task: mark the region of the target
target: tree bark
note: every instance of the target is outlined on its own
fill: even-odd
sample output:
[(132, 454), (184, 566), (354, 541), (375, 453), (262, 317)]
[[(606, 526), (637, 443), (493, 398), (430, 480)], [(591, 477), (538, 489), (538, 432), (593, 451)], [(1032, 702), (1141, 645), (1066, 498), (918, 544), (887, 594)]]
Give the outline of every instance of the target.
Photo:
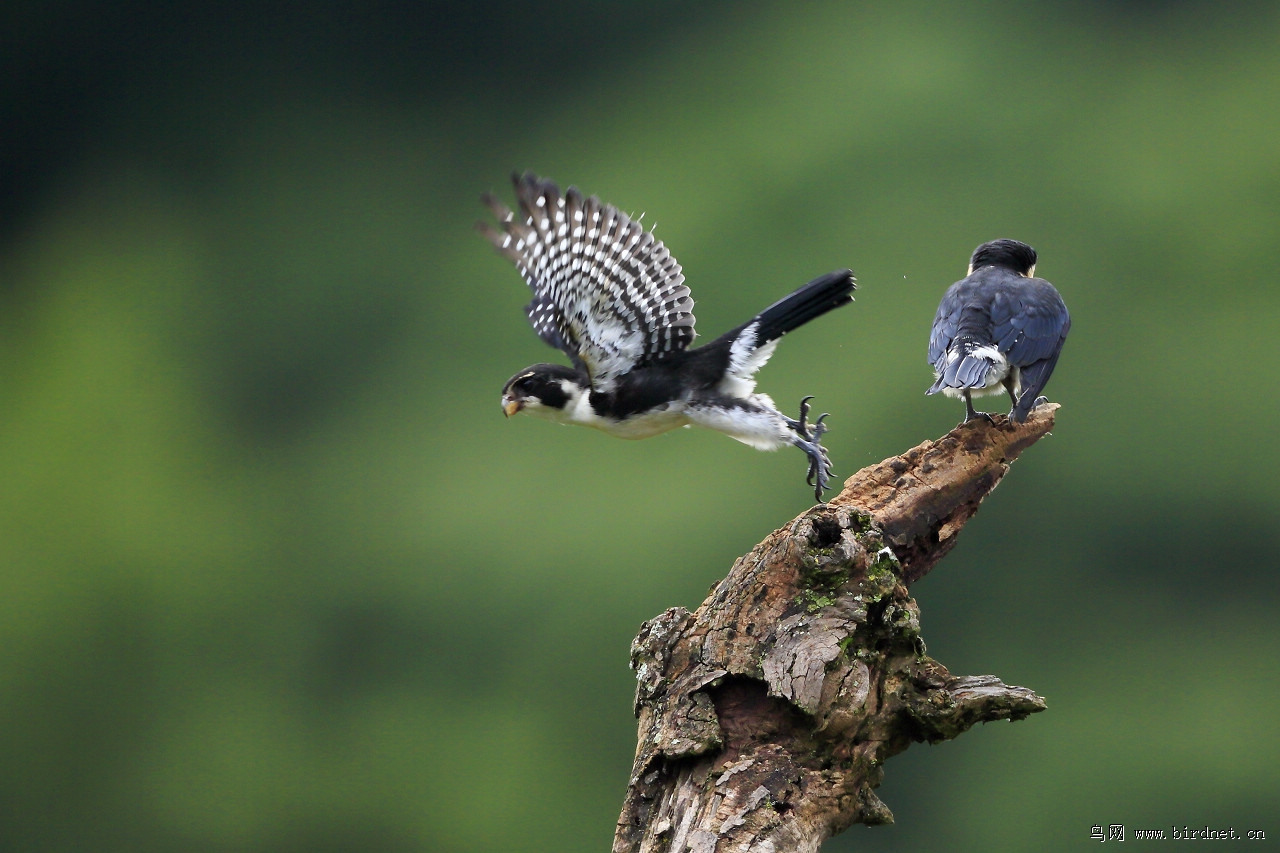
[(741, 557), (695, 613), (674, 607), (644, 624), (631, 649), (637, 681), (638, 748), (613, 847), (614, 853), (712, 853), (716, 851), (816, 851), (824, 840), (853, 824), (892, 823), (892, 814), (873, 792), (882, 780), (884, 761), (915, 742), (951, 740), (978, 722), (1023, 718), (1046, 707), (1043, 699), (1027, 688), (1008, 686), (994, 676), (955, 676), (925, 653), (918, 606), (907, 590), (954, 546), (958, 533), (1022, 451), (1051, 430), (1058, 405), (1042, 405), (1021, 426), (996, 415), (992, 424), (980, 419), (853, 475), (837, 497), (802, 514)]

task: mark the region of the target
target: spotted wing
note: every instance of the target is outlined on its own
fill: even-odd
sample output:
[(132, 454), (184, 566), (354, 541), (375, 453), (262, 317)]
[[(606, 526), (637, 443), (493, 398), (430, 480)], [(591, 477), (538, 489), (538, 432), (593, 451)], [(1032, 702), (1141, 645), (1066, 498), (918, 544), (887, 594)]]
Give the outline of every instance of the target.
[(661, 242), (617, 209), (571, 187), (562, 196), (555, 184), (527, 174), (512, 176), (520, 209), (516, 215), (489, 195), (484, 199), (501, 223), (501, 231), (482, 224), (481, 229), (501, 253), (515, 264), (535, 295), (525, 310), (536, 332), (546, 342), (565, 351), (576, 364), (586, 369), (596, 390), (609, 390), (617, 377), (638, 366), (685, 348), (695, 339), (693, 302), (680, 267)]

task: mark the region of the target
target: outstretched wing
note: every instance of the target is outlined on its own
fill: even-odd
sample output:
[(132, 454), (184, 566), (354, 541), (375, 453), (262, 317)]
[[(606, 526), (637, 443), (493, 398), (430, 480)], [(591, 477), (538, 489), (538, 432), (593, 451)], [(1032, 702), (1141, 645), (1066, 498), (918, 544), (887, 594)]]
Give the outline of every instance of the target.
[(617, 209), (570, 187), (563, 197), (555, 184), (529, 174), (512, 176), (520, 211), (517, 216), (490, 195), (484, 199), (501, 224), (501, 231), (483, 223), (478, 226), (502, 254), (514, 263), (532, 290), (535, 299), (525, 308), (532, 326), (544, 341), (566, 352), (575, 364), (586, 369), (596, 390), (609, 390), (617, 377), (642, 364), (686, 348), (695, 337), (693, 303), (680, 267), (661, 242)]

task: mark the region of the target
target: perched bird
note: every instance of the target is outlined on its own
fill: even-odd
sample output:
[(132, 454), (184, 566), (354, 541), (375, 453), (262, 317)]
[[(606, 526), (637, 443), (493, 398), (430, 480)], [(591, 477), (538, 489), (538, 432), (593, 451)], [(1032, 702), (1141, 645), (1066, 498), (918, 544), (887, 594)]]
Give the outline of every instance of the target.
[(566, 353), (573, 365), (535, 364), (516, 373), (503, 388), (501, 403), (507, 417), (522, 411), (560, 423), (590, 426), (620, 438), (641, 439), (691, 424), (707, 427), (763, 451), (793, 445), (804, 451), (809, 459), (808, 479), (819, 501), (832, 473), (827, 453), (821, 442), (826, 414), (809, 424), (809, 397), (802, 399), (797, 420), (783, 415), (766, 394), (754, 393), (754, 374), (767, 362), (782, 335), (854, 299), (855, 279), (848, 269), (821, 276), (710, 343), (690, 349), (695, 336), (693, 302), (680, 267), (662, 243), (619, 210), (571, 187), (562, 195), (556, 185), (529, 174), (512, 176), (519, 207), (518, 216), (488, 193), (482, 198), (502, 226), (476, 225), (501, 254), (513, 262), (534, 293), (525, 314), (542, 340)]
[(966, 278), (953, 284), (943, 296), (933, 323), (929, 346), (929, 359), (937, 378), (926, 394), (941, 392), (966, 400), (966, 422), (980, 415), (990, 420), (989, 414), (974, 411), (971, 396), (998, 392), (1001, 385), (1013, 401), (1009, 419), (1024, 423), (1031, 409), (1047, 400), (1039, 396), (1054, 369), (1070, 327), (1070, 317), (1059, 292), (1047, 281), (1033, 277), (1037, 258), (1034, 248), (1015, 240), (1001, 239), (979, 245), (972, 255)]

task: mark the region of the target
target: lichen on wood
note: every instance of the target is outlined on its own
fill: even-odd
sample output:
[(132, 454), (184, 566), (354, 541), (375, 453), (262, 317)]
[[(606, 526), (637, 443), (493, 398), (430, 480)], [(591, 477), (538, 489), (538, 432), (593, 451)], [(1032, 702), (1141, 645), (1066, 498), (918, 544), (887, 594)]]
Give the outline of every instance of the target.
[(1021, 719), (1046, 707), (1032, 690), (1006, 685), (994, 676), (955, 676), (928, 655), (921, 634), (920, 613), (908, 587), (934, 567), (1018, 455), (1052, 428), (1057, 405), (1044, 405), (1022, 425), (998, 417), (963, 424), (943, 437), (856, 473), (838, 496), (803, 513), (740, 558), (695, 613), (676, 607), (645, 623), (632, 646), (632, 664), (637, 676), (638, 747), (613, 848), (616, 853), (711, 853), (717, 851), (816, 851), (825, 839), (855, 823), (891, 823), (890, 809), (875, 796), (886, 760), (916, 742), (951, 740), (979, 722)]

